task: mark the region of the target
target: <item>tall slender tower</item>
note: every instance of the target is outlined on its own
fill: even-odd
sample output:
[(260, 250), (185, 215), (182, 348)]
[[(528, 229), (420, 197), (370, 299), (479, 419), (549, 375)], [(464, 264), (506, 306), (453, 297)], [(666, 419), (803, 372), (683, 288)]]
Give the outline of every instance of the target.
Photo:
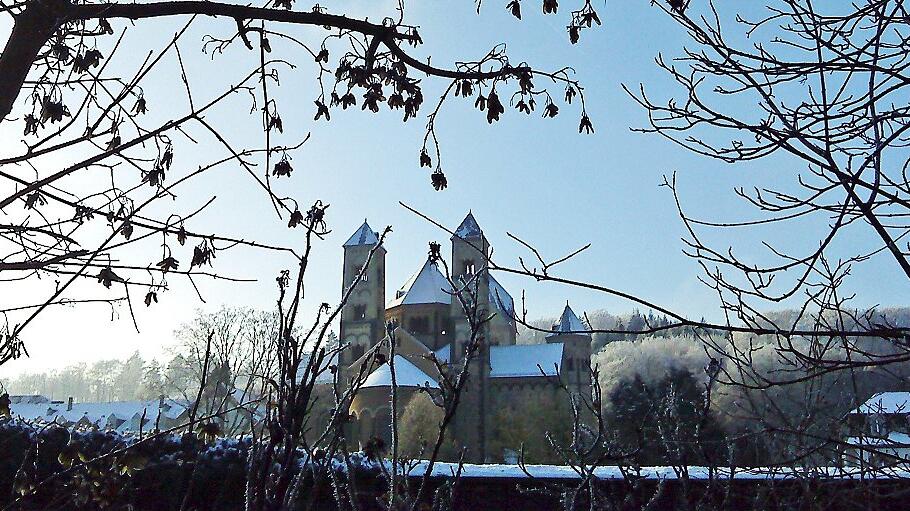
[(341, 313), (340, 326), (340, 341), (351, 346), (340, 355), (340, 367), (346, 367), (359, 358), (369, 349), (383, 339), (385, 332), (385, 259), (386, 251), (382, 246), (376, 250), (366, 270), (358, 281), (358, 275), (366, 262), (372, 249), (379, 241), (377, 233), (373, 231), (365, 220), (361, 227), (344, 243), (344, 261), (342, 285), (342, 296), (354, 285), (353, 290)]
[[(491, 424), (488, 407), (489, 395), (490, 360), (488, 340), (489, 334), (485, 325), (478, 334), (480, 345), (469, 366), (469, 376), (455, 417), (458, 440), (466, 449), (466, 460), (473, 462), (485, 462), (487, 440)], [(484, 318), (490, 310), (489, 293), (490, 284), (487, 262), (489, 254), (489, 244), (473, 215), (469, 212), (451, 238), (452, 246), (451, 268), (453, 280), (465, 288), (461, 296), (468, 302), (477, 301), (477, 319)], [(451, 313), (454, 330), (452, 356), (455, 363), (454, 370), (459, 371), (466, 352), (466, 348), (471, 338), (471, 327), (460, 300), (453, 296)]]

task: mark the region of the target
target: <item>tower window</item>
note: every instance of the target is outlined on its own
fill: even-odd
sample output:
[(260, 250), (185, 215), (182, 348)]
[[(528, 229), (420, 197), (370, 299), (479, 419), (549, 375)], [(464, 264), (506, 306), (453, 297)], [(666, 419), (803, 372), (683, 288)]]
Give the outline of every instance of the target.
[(355, 320), (361, 320), (366, 319), (366, 305), (362, 304), (357, 304), (359, 305), (354, 305), (353, 311), (353, 315)]
[[(351, 267), (351, 274), (354, 280), (357, 280), (359, 274), (362, 268), (361, 266), (356, 266), (356, 265)], [(368, 272), (364, 272), (359, 279), (361, 281), (368, 281)]]
[(464, 259), (463, 264), (464, 271), (462, 272), (466, 275), (474, 275), (476, 271), (476, 267), (475, 263), (473, 259)]

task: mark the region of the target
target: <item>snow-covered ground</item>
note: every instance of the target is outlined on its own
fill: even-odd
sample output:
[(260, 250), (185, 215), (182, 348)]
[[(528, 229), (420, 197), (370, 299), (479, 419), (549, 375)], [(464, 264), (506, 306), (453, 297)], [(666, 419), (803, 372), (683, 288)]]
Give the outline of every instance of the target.
[[(770, 468), (737, 469), (733, 471), (733, 479), (780, 479), (800, 477), (839, 478), (853, 479), (864, 478), (910, 478), (910, 464), (901, 469), (881, 469), (877, 470), (853, 468), (822, 467), (810, 469)], [(525, 465), (523, 470), (519, 465), (497, 464), (466, 464), (462, 466), (461, 477), (472, 478), (525, 478), (529, 477), (547, 479), (576, 479), (581, 477), (573, 468), (566, 466), (544, 465)], [(675, 479), (683, 476), (680, 467), (643, 467), (637, 470), (628, 467), (604, 466), (596, 468), (593, 474), (600, 479), (619, 479), (626, 477), (657, 479)], [(458, 468), (456, 463), (436, 463), (433, 468), (432, 476), (452, 477)], [(706, 479), (712, 476), (712, 472), (707, 467), (691, 466), (684, 470), (690, 479)], [(718, 468), (713, 471), (713, 477), (727, 480), (730, 476), (730, 468)], [(426, 468), (426, 462), (418, 462), (410, 471), (411, 475), (422, 475)]]

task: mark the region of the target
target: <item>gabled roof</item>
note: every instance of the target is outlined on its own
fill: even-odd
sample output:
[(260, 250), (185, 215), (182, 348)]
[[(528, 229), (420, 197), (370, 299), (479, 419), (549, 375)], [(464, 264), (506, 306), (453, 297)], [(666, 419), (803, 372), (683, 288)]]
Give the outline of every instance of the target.
[(375, 245), (379, 241), (377, 233), (372, 230), (365, 219), (365, 221), (343, 245), (344, 247), (366, 245)]
[(547, 334), (547, 338), (568, 333), (583, 335), (589, 335), (587, 326), (582, 322), (567, 303), (567, 304), (560, 318), (552, 327), (553, 333)]
[(556, 376), (561, 365), (563, 350), (563, 343), (497, 346), (490, 346), (490, 363), (491, 367), (490, 378)]
[(83, 419), (100, 427), (105, 426), (110, 417), (126, 420), (141, 416), (144, 412), (146, 419), (154, 421), (159, 415), (173, 419), (177, 418), (187, 407), (186, 402), (166, 399), (163, 408), (159, 408), (159, 400), (139, 401), (129, 401), (102, 403), (74, 403), (69, 411), (67, 403), (55, 403), (13, 404), (10, 409), (13, 414), (27, 420), (38, 420), (46, 422), (74, 423)]
[[(394, 359), (395, 365), (395, 369), (396, 383), (398, 387), (421, 387), (438, 388), (436, 381), (416, 366), (401, 355), (396, 355)], [(365, 381), (361, 388), (380, 387), (390, 387), (392, 383), (391, 372), (391, 368), (389, 363), (385, 363), (370, 374)]]
[(864, 403), (851, 413), (858, 414), (892, 414), (901, 413), (910, 415), (910, 392), (882, 392), (874, 395)]
[(425, 304), (432, 303), (451, 304), (452, 288), (449, 282), (442, 274), (435, 263), (431, 263), (428, 259), (420, 270), (410, 277), (396, 293), (394, 298), (385, 306), (389, 308), (404, 304)]
[(470, 211), (469, 212), (457, 229), (456, 229), (452, 238), (460, 238), (465, 239), (482, 237), (484, 234)]

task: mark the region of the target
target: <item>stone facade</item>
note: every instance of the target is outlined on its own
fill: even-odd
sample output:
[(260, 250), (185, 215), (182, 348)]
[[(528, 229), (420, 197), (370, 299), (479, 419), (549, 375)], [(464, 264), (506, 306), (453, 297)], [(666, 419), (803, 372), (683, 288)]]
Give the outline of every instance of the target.
[[(568, 305), (543, 345), (517, 345), (514, 300), (487, 270), (486, 263), (491, 251), (489, 242), (470, 212), (451, 237), (451, 259), (447, 265), (432, 258), (385, 302), (384, 270), (386, 251), (378, 247), (362, 279), (357, 278), (367, 258), (378, 242), (378, 237), (365, 222), (344, 245), (343, 293), (351, 293), (341, 316), (340, 339), (344, 345), (339, 364), (342, 385), (349, 386), (356, 382), (359, 389), (349, 406), (352, 422), (349, 437), (355, 449), (374, 436), (390, 441), (391, 404), (390, 343), (395, 340), (395, 365), (399, 415), (413, 394), (423, 389), (433, 393), (439, 386), (441, 376), (434, 359), (441, 363), (444, 373), (452, 374), (461, 369), (472, 330), (464, 308), (477, 309), (476, 317), (493, 316), (478, 332), (479, 349), (469, 368), (469, 377), (452, 426), (453, 437), (458, 445), (466, 448), (466, 461), (483, 462), (490, 456), (487, 447), (497, 409), (525, 395), (560, 392), (560, 381), (573, 391), (590, 397), (590, 371), (591, 339), (587, 329)], [(459, 289), (471, 289), (459, 299), (455, 296), (452, 283)], [(449, 277), (444, 276), (441, 268), (449, 268)], [(395, 325), (388, 336), (386, 324)], [(382, 353), (380, 357), (370, 356), (371, 351)]]

